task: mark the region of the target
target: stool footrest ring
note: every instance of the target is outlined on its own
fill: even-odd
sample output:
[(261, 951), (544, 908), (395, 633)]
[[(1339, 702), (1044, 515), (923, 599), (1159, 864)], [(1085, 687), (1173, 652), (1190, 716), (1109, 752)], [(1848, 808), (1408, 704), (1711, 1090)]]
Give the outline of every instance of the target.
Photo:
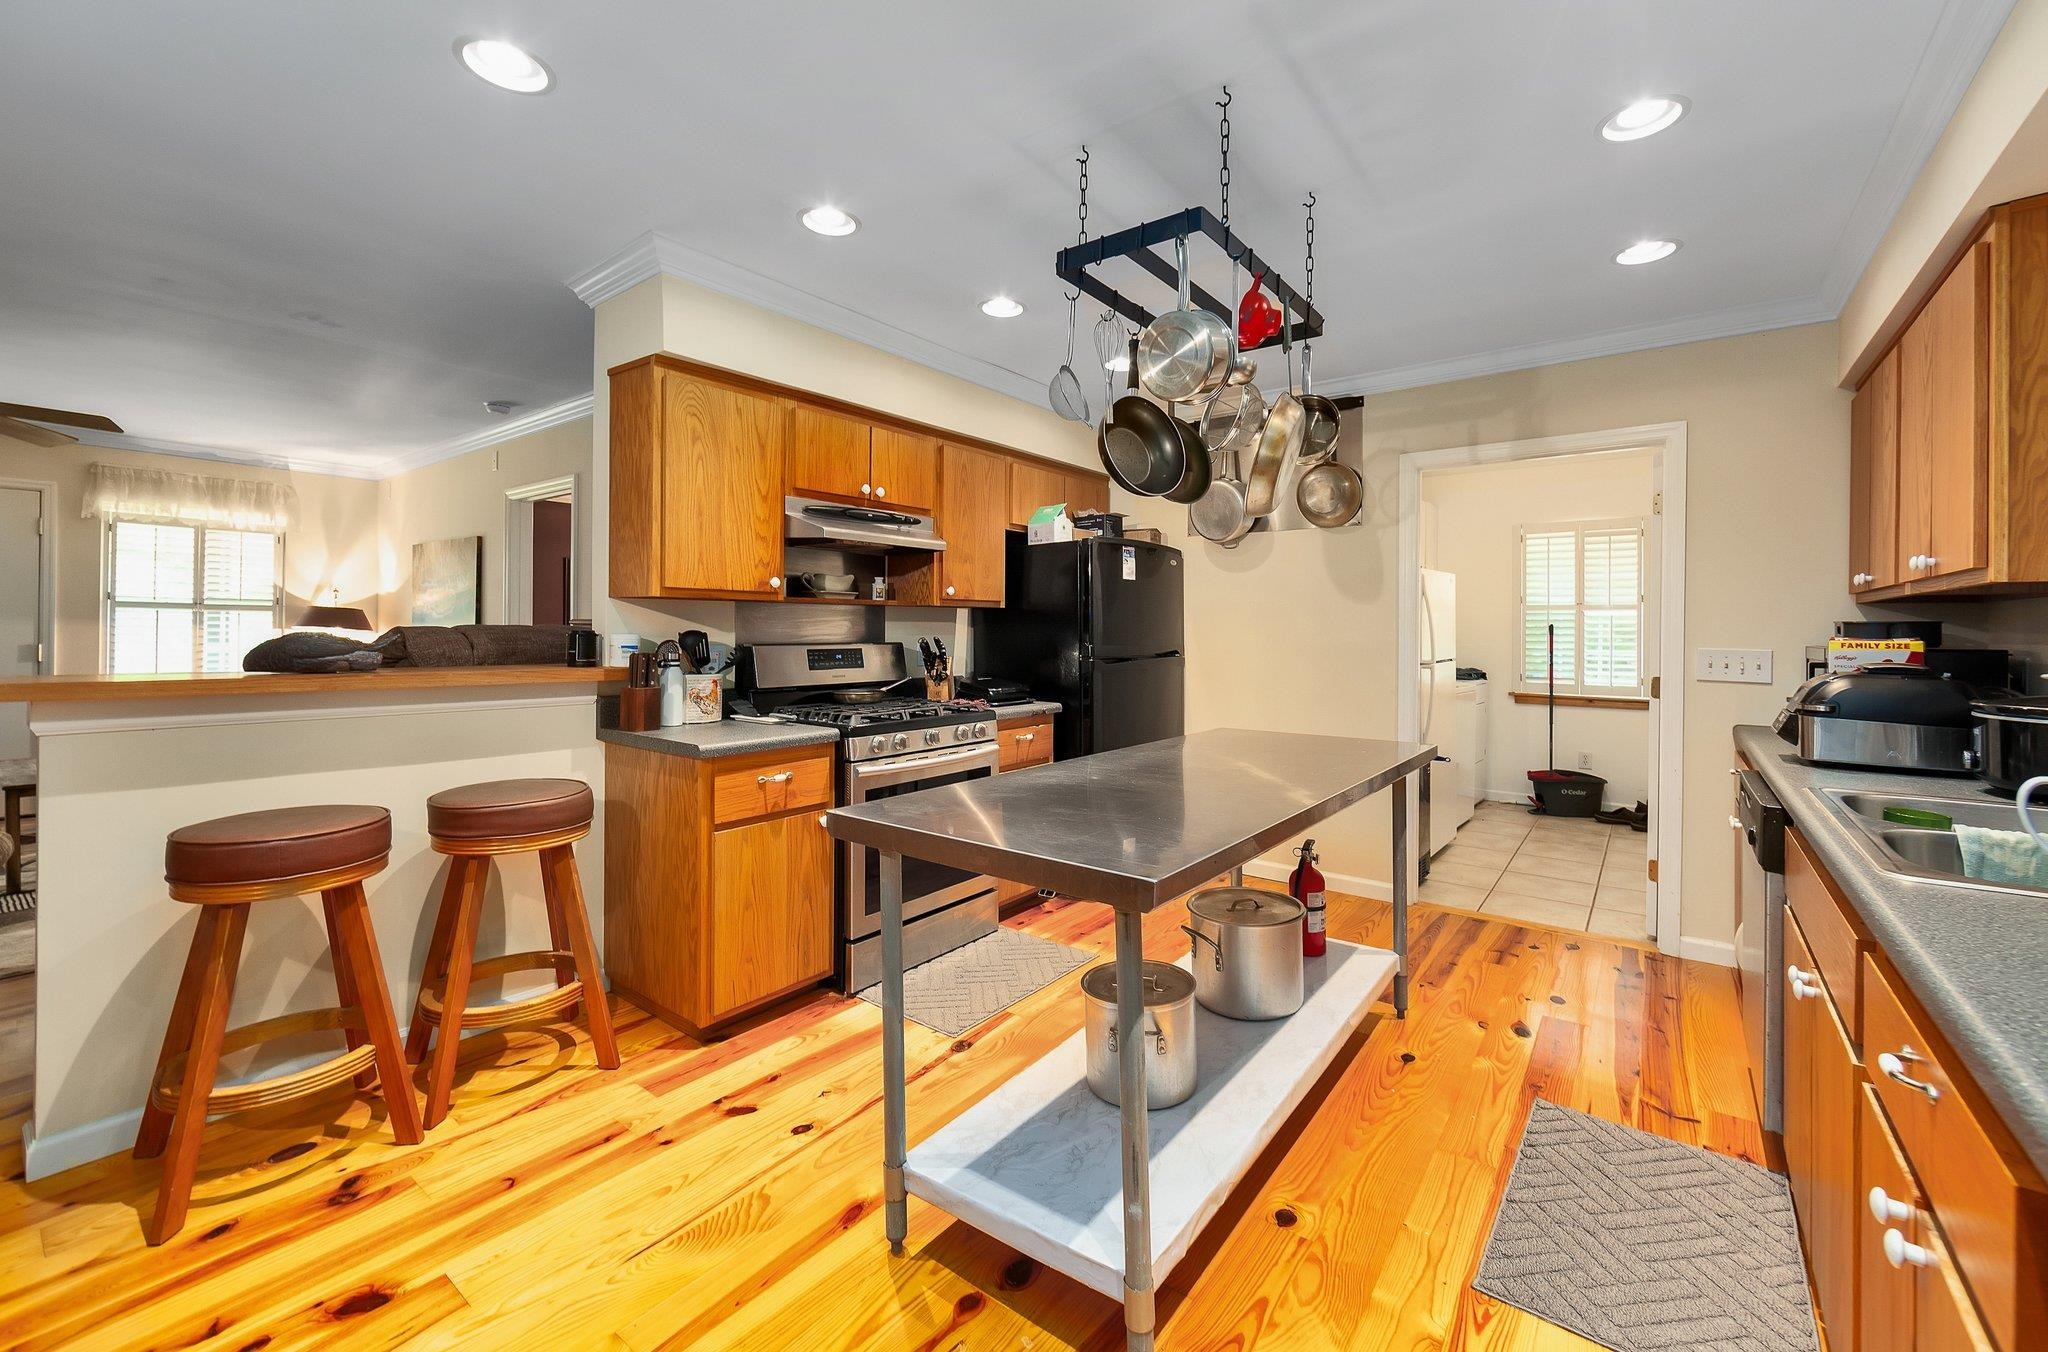
[[(489, 1005), (467, 1006), (461, 1011), (460, 1022), (465, 1029), (495, 1027), (550, 1017), (583, 998), (582, 982), (572, 981), (529, 997)], [(471, 969), (471, 982), (525, 970), (552, 969), (574, 963), (573, 955), (565, 951), (545, 950), (504, 955), (475, 963)], [(416, 1018), (437, 1026), (445, 1019), (441, 990), (434, 986), (421, 992)]]
[[(349, 1081), (375, 1067), (375, 1046), (367, 1043), (314, 1065), (264, 1079), (214, 1088), (207, 1097), (208, 1114), (231, 1113), (289, 1102)], [(327, 1030), (365, 1031), (367, 1025), (358, 1009), (326, 1008), (275, 1017), (228, 1031), (221, 1042), (222, 1055), (286, 1037)], [(184, 1052), (169, 1059), (160, 1078), (151, 1088), (151, 1103), (165, 1111), (175, 1111), (185, 1064)]]

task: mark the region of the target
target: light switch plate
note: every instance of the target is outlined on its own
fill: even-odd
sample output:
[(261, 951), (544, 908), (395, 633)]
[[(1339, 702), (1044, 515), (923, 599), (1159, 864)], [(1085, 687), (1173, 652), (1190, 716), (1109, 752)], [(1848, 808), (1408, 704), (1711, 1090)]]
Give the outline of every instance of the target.
[(1696, 650), (1696, 679), (1705, 682), (1722, 682), (1771, 684), (1773, 680), (1773, 650), (1725, 649), (1702, 649)]

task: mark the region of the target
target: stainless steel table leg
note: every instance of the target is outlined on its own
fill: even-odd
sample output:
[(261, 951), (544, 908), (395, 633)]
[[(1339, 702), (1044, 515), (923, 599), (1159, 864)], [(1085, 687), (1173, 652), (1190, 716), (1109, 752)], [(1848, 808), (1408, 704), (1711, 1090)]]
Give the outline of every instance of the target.
[(893, 1253), (901, 1253), (907, 1233), (907, 1205), (904, 1176), (907, 1141), (904, 1028), (902, 855), (889, 851), (877, 851), (881, 890), (883, 1104), (885, 1152), (884, 1188), (886, 1233)]
[(1243, 887), (1245, 874), (1242, 865), (1233, 868), (1230, 872), (1230, 885), (1234, 887)]
[(1149, 1213), (1149, 1139), (1144, 1055), (1148, 1046), (1141, 1033), (1143, 1017), (1142, 974), (1142, 915), (1118, 910), (1115, 921), (1115, 957), (1117, 980), (1117, 1021), (1122, 1152), (1125, 1317), (1128, 1352), (1151, 1352), (1154, 1346), (1154, 1288)]
[(1392, 817), (1392, 892), (1393, 950), (1397, 957), (1393, 1001), (1397, 1017), (1405, 1018), (1408, 1005), (1409, 965), (1408, 953), (1409, 855), (1408, 828), (1408, 779), (1404, 776), (1392, 785), (1391, 813)]

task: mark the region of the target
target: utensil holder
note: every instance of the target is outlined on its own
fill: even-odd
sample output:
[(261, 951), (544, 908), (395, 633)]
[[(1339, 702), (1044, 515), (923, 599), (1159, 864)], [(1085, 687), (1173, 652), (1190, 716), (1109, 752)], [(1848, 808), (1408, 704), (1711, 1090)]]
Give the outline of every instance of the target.
[(925, 676), (924, 681), (926, 699), (943, 702), (954, 700), (954, 678), (949, 674), (942, 677)]

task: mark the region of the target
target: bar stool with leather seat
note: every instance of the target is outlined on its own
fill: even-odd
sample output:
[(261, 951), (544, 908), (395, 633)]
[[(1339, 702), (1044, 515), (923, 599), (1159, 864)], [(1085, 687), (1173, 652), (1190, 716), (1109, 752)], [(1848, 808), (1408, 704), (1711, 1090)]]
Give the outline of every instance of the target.
[[(389, 812), (376, 806), (324, 805), (265, 810), (201, 822), (175, 830), (167, 838), (164, 870), (172, 899), (200, 906), (199, 922), (176, 997), (133, 1152), (139, 1158), (166, 1156), (154, 1214), (144, 1229), (149, 1244), (160, 1244), (184, 1225), (203, 1131), (208, 1115), (264, 1107), (319, 1093), (350, 1079), (361, 1089), (377, 1084), (398, 1143), (415, 1144), (423, 1138), (419, 1117), (361, 883), (383, 869), (391, 848)], [(315, 894), (321, 895), (340, 1005), (271, 1018), (230, 1031), (226, 1028), (250, 906), (258, 902)], [(214, 1086), (221, 1055), (286, 1036), (329, 1029), (342, 1031), (348, 1050), (310, 1068), (226, 1087)]]
[[(448, 1114), (461, 1031), (557, 1017), (570, 1019), (578, 1002), (584, 1005), (599, 1066), (616, 1070), (619, 1060), (572, 845), (590, 832), (594, 797), (588, 785), (578, 780), (539, 778), (485, 782), (440, 791), (427, 800), (427, 823), (432, 848), (451, 858), (407, 1042), (407, 1054), (415, 1063), (424, 1060), (435, 1029), (440, 1031), (427, 1067), (424, 1124), (431, 1129)], [(538, 853), (551, 947), (476, 961), (473, 952), (491, 857), (526, 852)], [(466, 1006), (472, 982), (516, 971), (553, 968), (557, 987), (533, 996), (486, 1006)]]

